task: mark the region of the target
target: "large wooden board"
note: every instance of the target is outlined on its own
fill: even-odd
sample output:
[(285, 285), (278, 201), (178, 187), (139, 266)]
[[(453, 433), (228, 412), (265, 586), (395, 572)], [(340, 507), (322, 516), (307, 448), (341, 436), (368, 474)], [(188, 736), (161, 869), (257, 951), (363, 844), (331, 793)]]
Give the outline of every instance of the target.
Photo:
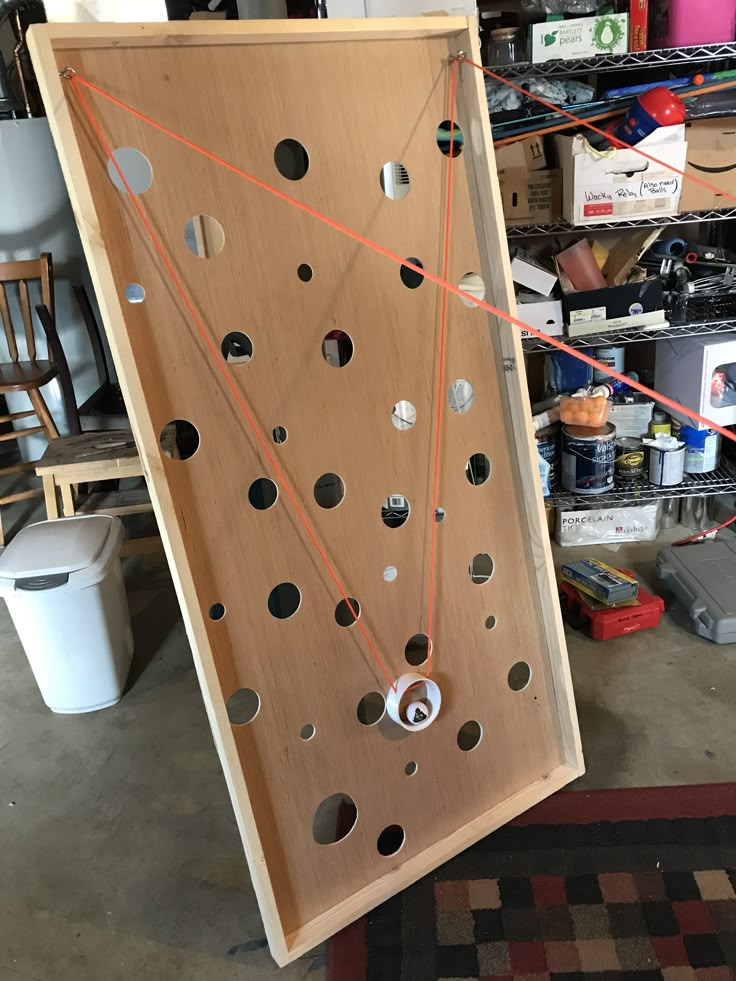
[[(394, 251), (441, 273), (448, 158), (436, 146), (437, 126), (449, 116), (449, 55), (462, 49), (478, 60), (475, 22), (450, 18), (412, 20), (164, 25), (50, 25), (31, 29), (32, 53), (167, 549), (207, 706), (274, 956), (282, 965), (579, 774), (583, 766), (534, 453), (520, 344), (513, 327), (449, 295), (446, 383), (465, 378), (475, 387), (470, 412), (444, 412), (439, 503), (447, 513), (439, 528), (433, 674), (444, 694), (440, 717), (421, 733), (407, 733), (384, 717), (377, 726), (363, 726), (355, 713), (362, 695), (388, 687), (356, 626), (341, 627), (334, 618), (340, 596), (284, 493), (269, 511), (251, 507), (247, 491), (256, 478), (274, 476), (127, 199), (108, 178), (105, 155), (61, 69), (67, 67), (166, 126)], [(407, 289), (396, 265), (213, 163), (90, 92), (85, 93), (111, 147), (137, 147), (151, 162), (154, 181), (138, 198), (217, 349), (228, 331), (243, 330), (254, 343), (250, 362), (227, 367), (264, 435), (283, 425), (289, 437), (272, 450), (393, 677), (410, 670), (403, 651), (411, 635), (426, 630), (441, 291), (428, 281)], [(461, 65), (455, 113), (465, 135), (465, 150), (455, 159), (450, 280), (478, 271), (486, 281), (488, 301), (515, 312), (482, 79), (470, 66)], [(320, 802), (339, 791), (352, 797), (359, 811), (354, 830), (341, 842), (322, 846), (313, 838), (313, 818)], [(213, 215), (224, 227), (222, 253), (203, 260), (185, 247), (184, 224), (198, 214)], [(159, 451), (159, 432), (174, 419), (190, 420), (200, 433), (200, 448), (189, 460), (169, 459)], [(310, 168), (302, 181), (285, 180), (274, 165), (274, 147), (288, 137), (307, 147)], [(230, 725), (225, 703), (242, 687), (258, 691), (261, 711), (248, 725)], [(334, 328), (349, 333), (355, 348), (350, 364), (332, 368), (321, 355), (322, 338)], [(277, 620), (268, 610), (269, 592), (282, 581), (298, 585), (302, 601), (295, 616)], [(411, 190), (403, 200), (388, 200), (379, 183), (381, 167), (399, 160), (410, 172)], [(329, 471), (339, 474), (347, 489), (340, 507), (320, 509), (313, 496), (314, 481)], [(388, 495), (404, 495), (412, 505), (409, 520), (399, 529), (384, 526), (380, 507)], [(491, 479), (476, 487), (467, 480), (466, 463), (475, 452), (491, 458)], [(391, 824), (404, 828), (405, 843), (392, 857), (378, 854), (377, 838)], [(392, 406), (403, 398), (415, 404), (418, 421), (406, 432), (391, 425)], [(494, 576), (481, 585), (468, 576), (472, 556), (485, 551), (494, 557)], [(458, 731), (469, 719), (481, 723), (484, 738), (471, 753), (458, 748)], [(512, 692), (506, 676), (518, 660), (532, 668), (531, 683)], [(129, 282), (145, 286), (144, 303), (124, 302)], [(296, 276), (301, 262), (314, 268), (311, 282)], [(226, 615), (214, 622), (207, 611), (223, 603)], [(314, 739), (299, 738), (306, 724), (315, 726)], [(394, 582), (383, 580), (387, 565), (399, 572)]]

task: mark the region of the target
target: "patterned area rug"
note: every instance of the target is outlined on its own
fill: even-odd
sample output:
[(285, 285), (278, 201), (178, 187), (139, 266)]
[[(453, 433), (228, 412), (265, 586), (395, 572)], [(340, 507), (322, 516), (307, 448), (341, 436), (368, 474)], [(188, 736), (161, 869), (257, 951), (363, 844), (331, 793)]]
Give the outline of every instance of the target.
[(694, 787), (561, 793), (486, 838), (336, 936), (330, 944), (327, 981), (582, 981), (734, 981), (736, 977), (736, 784)]

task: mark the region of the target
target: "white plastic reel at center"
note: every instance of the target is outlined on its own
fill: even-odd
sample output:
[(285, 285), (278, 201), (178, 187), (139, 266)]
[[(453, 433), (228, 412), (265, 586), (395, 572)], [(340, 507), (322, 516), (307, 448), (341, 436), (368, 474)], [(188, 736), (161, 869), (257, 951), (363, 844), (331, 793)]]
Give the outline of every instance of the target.
[[(409, 731), (419, 731), (428, 727), (437, 717), (441, 704), (441, 692), (436, 683), (423, 675), (413, 672), (402, 675), (395, 683), (394, 687), (389, 690), (386, 700), (386, 706), (389, 717), (400, 726)], [(412, 697), (410, 689), (417, 688), (416, 697)]]

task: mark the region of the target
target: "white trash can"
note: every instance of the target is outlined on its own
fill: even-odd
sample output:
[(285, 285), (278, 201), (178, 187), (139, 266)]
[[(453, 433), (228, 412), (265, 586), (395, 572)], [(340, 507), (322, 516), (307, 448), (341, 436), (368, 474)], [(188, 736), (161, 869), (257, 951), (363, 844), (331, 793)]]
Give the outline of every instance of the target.
[(82, 713), (101, 709), (116, 703), (120, 699), (130, 666), (133, 650), (133, 638), (119, 555), (123, 534), (121, 519), (100, 514), (47, 521), (28, 526), (15, 537), (0, 557), (0, 593), (5, 599), (46, 705), (56, 713)]

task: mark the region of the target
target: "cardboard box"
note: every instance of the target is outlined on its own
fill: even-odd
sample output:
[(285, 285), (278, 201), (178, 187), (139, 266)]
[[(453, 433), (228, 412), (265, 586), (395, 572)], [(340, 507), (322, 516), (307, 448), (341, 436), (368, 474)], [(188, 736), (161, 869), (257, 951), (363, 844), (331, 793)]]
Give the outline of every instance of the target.
[(549, 296), (559, 280), (555, 272), (547, 269), (542, 265), (534, 260), (525, 249), (517, 249), (511, 263), (511, 272), (514, 282), (544, 296)]
[(648, 34), (648, 26), (649, 4), (648, 0), (630, 0), (629, 17), (629, 51), (634, 52), (647, 50)]
[[(733, 405), (713, 396), (711, 386), (714, 372), (730, 365), (735, 366), (731, 370), (736, 378), (736, 340), (728, 338), (704, 337), (693, 337), (674, 340), (659, 340), (656, 347), (655, 382), (654, 389), (690, 409), (721, 425), (727, 426), (736, 423), (736, 392)], [(703, 429), (708, 427), (673, 410), (672, 414), (695, 429)]]
[(538, 171), (530, 173), (519, 167), (499, 173), (499, 179), (505, 220), (507, 225), (532, 224), (544, 224), (558, 221), (561, 216), (562, 192), (562, 176), (559, 170)]
[(665, 324), (662, 282), (657, 276), (639, 283), (632, 283), (592, 290), (573, 291), (565, 274), (560, 270), (560, 280), (570, 336), (578, 336), (588, 333), (599, 333), (611, 328), (659, 326)]
[(573, 59), (593, 57), (599, 54), (625, 53), (628, 49), (629, 33), (629, 18), (627, 13), (598, 16), (590, 16), (565, 20), (548, 21), (531, 25), (529, 29), (529, 49), (531, 53), (530, 62), (539, 63), (555, 59)]
[(532, 136), (497, 148), (495, 152), (496, 167), (499, 173), (507, 170), (520, 168), (529, 171), (545, 170), (546, 160), (542, 136)]
[[(736, 119), (699, 119), (687, 125), (687, 161), (684, 173), (708, 182), (729, 193), (736, 195)], [(700, 185), (693, 180), (684, 179), (679, 208), (680, 212), (707, 210), (734, 207), (733, 201)]]
[[(541, 299), (530, 302), (517, 302), (517, 313), (518, 319), (543, 332), (549, 336), (562, 336), (564, 332), (564, 315), (562, 302), (558, 300)], [(521, 333), (522, 338), (536, 336), (523, 329)]]
[(614, 150), (604, 156), (592, 151), (584, 135), (556, 134), (555, 139), (559, 163), (562, 170), (562, 211), (564, 219), (574, 224), (594, 225), (621, 219), (677, 215), (682, 189), (683, 177), (668, 167), (684, 170), (687, 151), (684, 124), (656, 130), (637, 145), (667, 166), (661, 166), (641, 156), (634, 148)]
[(609, 420), (616, 428), (616, 436), (629, 436), (640, 438), (648, 433), (654, 407), (654, 402), (642, 396), (642, 401), (630, 404), (620, 404), (615, 401), (611, 402)]
[(649, 504), (620, 508), (605, 508), (567, 511), (562, 509), (557, 510), (556, 541), (562, 546), (602, 544), (618, 544), (629, 541), (653, 541), (658, 533), (659, 503), (654, 502)]
[(596, 559), (588, 558), (563, 564), (561, 568), (561, 576), (563, 580), (573, 585), (579, 590), (608, 605), (636, 598), (638, 594), (638, 582), (633, 576), (622, 572)]

